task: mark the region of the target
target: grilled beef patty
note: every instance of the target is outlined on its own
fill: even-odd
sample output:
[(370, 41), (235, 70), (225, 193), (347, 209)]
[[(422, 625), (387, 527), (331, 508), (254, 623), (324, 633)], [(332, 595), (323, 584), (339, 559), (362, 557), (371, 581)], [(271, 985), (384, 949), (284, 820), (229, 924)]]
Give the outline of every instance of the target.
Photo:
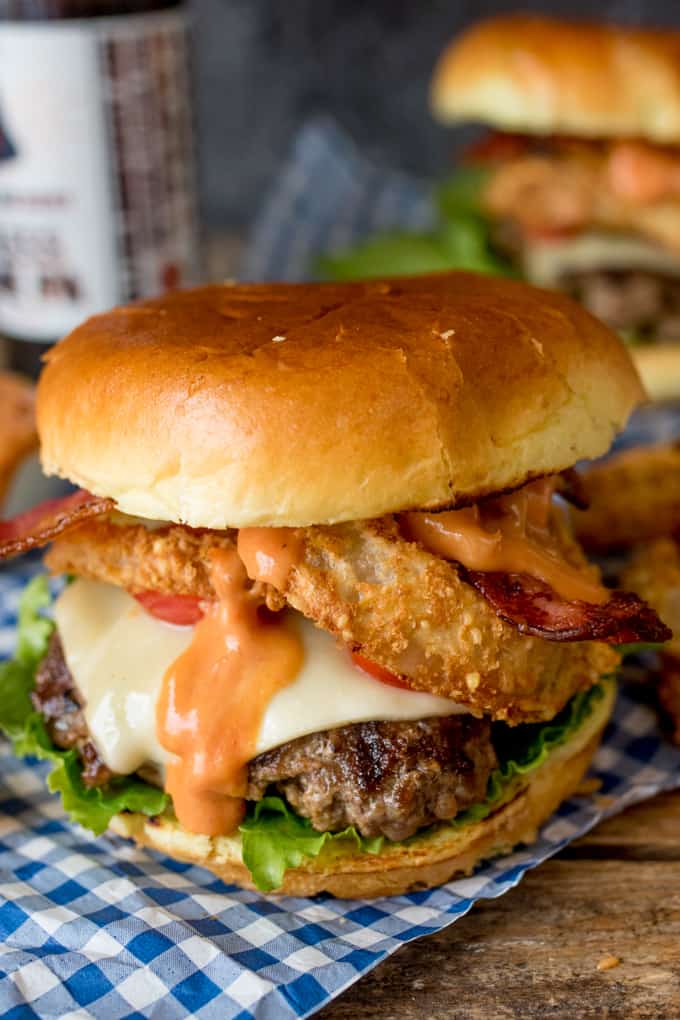
[[(409, 722), (370, 722), (354, 724), (305, 736), (261, 754), (249, 763), (248, 800), (260, 800), (272, 786), (285, 797), (298, 813), (308, 818), (317, 831), (339, 831), (353, 824), (364, 837), (384, 835), (393, 840), (403, 840), (427, 824), (451, 818), (471, 804), (484, 800), (489, 775), (497, 763), (490, 735), (490, 722), (464, 715)], [(90, 739), (83, 711), (83, 701), (65, 662), (61, 641), (55, 632), (36, 676), (33, 704), (44, 717), (50, 737), (59, 748), (77, 748), (83, 762), (83, 781), (89, 786), (103, 785), (113, 777)], [(155, 768), (142, 772), (147, 781), (161, 781)]]
[(680, 341), (680, 279), (651, 271), (631, 269), (627, 270), (594, 270), (570, 274), (562, 283), (563, 288), (595, 315), (613, 328), (630, 332), (640, 338), (671, 341)]
[(260, 800), (269, 785), (275, 785), (299, 814), (308, 817), (318, 831), (339, 831), (353, 824), (364, 837), (384, 835), (393, 840), (404, 840), (425, 825), (454, 817), (461, 810), (484, 799), (489, 775), (496, 763), (488, 722), (465, 715), (404, 722), (372, 722), (358, 723), (302, 737), (258, 756), (249, 765), (248, 799)]
[(102, 760), (90, 738), (82, 709), (83, 703), (64, 658), (62, 645), (56, 630), (50, 640), (47, 652), (36, 673), (35, 687), (31, 696), (34, 707), (44, 718), (50, 738), (57, 747), (64, 749), (77, 748), (83, 763), (82, 778), (87, 787), (103, 785), (114, 775)]

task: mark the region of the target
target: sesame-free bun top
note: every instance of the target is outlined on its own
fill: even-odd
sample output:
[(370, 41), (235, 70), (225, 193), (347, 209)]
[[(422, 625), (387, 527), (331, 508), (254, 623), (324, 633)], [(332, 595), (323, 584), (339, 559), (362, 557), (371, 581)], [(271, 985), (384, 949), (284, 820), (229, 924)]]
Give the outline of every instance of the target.
[(270, 525), (304, 525), (373, 517), (410, 508), (437, 508), (468, 502), (604, 453), (644, 392), (627, 353), (614, 334), (568, 298), (514, 281), (459, 272), (362, 283), (217, 285), (176, 293), (92, 317), (48, 353), (38, 392), (38, 423), (44, 468), (115, 502), (128, 514), (212, 528)]
[(447, 122), (478, 121), (506, 130), (540, 134), (563, 134), (590, 137), (640, 137), (663, 143), (680, 143), (680, 31), (644, 29), (521, 14), (498, 16), (476, 23), (451, 43), (437, 63), (432, 82), (432, 109), (439, 118)]

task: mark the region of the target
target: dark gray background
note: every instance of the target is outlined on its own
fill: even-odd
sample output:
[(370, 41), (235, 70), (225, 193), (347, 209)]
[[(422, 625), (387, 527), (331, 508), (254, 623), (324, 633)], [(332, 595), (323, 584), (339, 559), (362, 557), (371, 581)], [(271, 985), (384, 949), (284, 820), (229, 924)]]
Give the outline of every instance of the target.
[(248, 223), (300, 124), (313, 114), (330, 113), (379, 161), (425, 174), (443, 173), (450, 160), (455, 138), (454, 132), (437, 126), (428, 115), (427, 94), (430, 71), (445, 42), (466, 23), (491, 13), (520, 9), (583, 16), (605, 16), (622, 22), (680, 26), (680, 0), (609, 0), (599, 6), (591, 0), (555, 0), (548, 2), (497, 0), (431, 0), (422, 3), (394, 0), (193, 0), (196, 59), (196, 92), (200, 137), (202, 200), (206, 226), (242, 226)]

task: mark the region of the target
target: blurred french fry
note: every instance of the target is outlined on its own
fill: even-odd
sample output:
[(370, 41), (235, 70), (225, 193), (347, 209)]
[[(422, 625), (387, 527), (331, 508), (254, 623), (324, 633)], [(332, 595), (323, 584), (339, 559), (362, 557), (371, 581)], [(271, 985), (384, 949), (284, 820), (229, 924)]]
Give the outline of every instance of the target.
[(27, 380), (13, 374), (0, 372), (0, 512), (15, 472), (25, 458), (37, 448), (38, 442), (35, 421), (35, 395), (33, 385)]
[(663, 654), (661, 658), (662, 663), (661, 672), (657, 688), (658, 700), (667, 720), (671, 726), (671, 733), (674, 743), (680, 745), (680, 660), (673, 655)]
[(659, 656), (660, 672), (655, 674), (658, 703), (669, 724), (672, 740), (680, 746), (680, 516), (680, 447), (670, 445), (629, 451), (594, 469), (585, 479), (590, 499), (602, 501), (596, 511), (593, 503), (589, 511), (578, 516), (586, 520), (585, 542), (592, 548), (601, 550), (611, 546), (629, 546), (628, 554), (618, 579), (621, 588), (633, 591), (653, 607), (660, 617), (673, 631), (674, 637), (663, 646)]
[(586, 511), (572, 510), (572, 517), (576, 534), (586, 549), (593, 552), (603, 552), (670, 535), (680, 528), (680, 444), (666, 444), (656, 446), (635, 448), (614, 456), (602, 463), (595, 465), (584, 473), (584, 489), (590, 505)]
[(664, 646), (665, 650), (680, 659), (680, 548), (676, 540), (669, 537), (642, 543), (633, 548), (630, 558), (620, 575), (620, 584), (624, 589), (633, 591), (652, 606), (661, 618), (674, 632), (674, 638)]

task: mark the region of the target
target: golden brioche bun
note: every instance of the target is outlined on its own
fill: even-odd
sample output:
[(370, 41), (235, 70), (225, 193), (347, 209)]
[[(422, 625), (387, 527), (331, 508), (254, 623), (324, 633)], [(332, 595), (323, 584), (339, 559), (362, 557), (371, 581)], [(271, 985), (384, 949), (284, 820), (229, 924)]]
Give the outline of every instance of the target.
[(648, 344), (633, 347), (630, 352), (646, 391), (653, 400), (658, 401), (673, 399), (680, 399), (680, 343), (653, 342)]
[(495, 16), (475, 24), (450, 44), (441, 57), (433, 75), (431, 98), (433, 111), (443, 122), (478, 121), (505, 130), (539, 134), (562, 134), (589, 137), (640, 137), (667, 144), (680, 141), (680, 32), (667, 29), (658, 31), (522, 14)]
[[(615, 698), (615, 683), (607, 680), (603, 685), (605, 694), (572, 738), (552, 752), (542, 765), (519, 780), (515, 796), (485, 819), (459, 828), (443, 825), (406, 843), (390, 845), (379, 854), (321, 855), (299, 867), (287, 870), (279, 894), (310, 896), (325, 891), (342, 898), (362, 898), (395, 895), (436, 886), (462, 875), (470, 874), (479, 862), (510, 850), (518, 844), (533, 842), (540, 826), (578, 786), (596, 750)], [(226, 882), (253, 889), (251, 877), (242, 860), (240, 836), (210, 837), (190, 833), (173, 818), (163, 817), (151, 820), (142, 814), (120, 814), (112, 820), (111, 829), (118, 834), (175, 858), (205, 867)]]
[(644, 393), (629, 358), (616, 336), (568, 298), (501, 278), (457, 272), (384, 281), (337, 284), (214, 285), (95, 315), (49, 352), (39, 387), (38, 420), (44, 469), (116, 501), (119, 509), (132, 515), (183, 522), (195, 527), (300, 526), (374, 517), (403, 509), (444, 507), (522, 484), (528, 478), (565, 469), (577, 460), (601, 455)]

